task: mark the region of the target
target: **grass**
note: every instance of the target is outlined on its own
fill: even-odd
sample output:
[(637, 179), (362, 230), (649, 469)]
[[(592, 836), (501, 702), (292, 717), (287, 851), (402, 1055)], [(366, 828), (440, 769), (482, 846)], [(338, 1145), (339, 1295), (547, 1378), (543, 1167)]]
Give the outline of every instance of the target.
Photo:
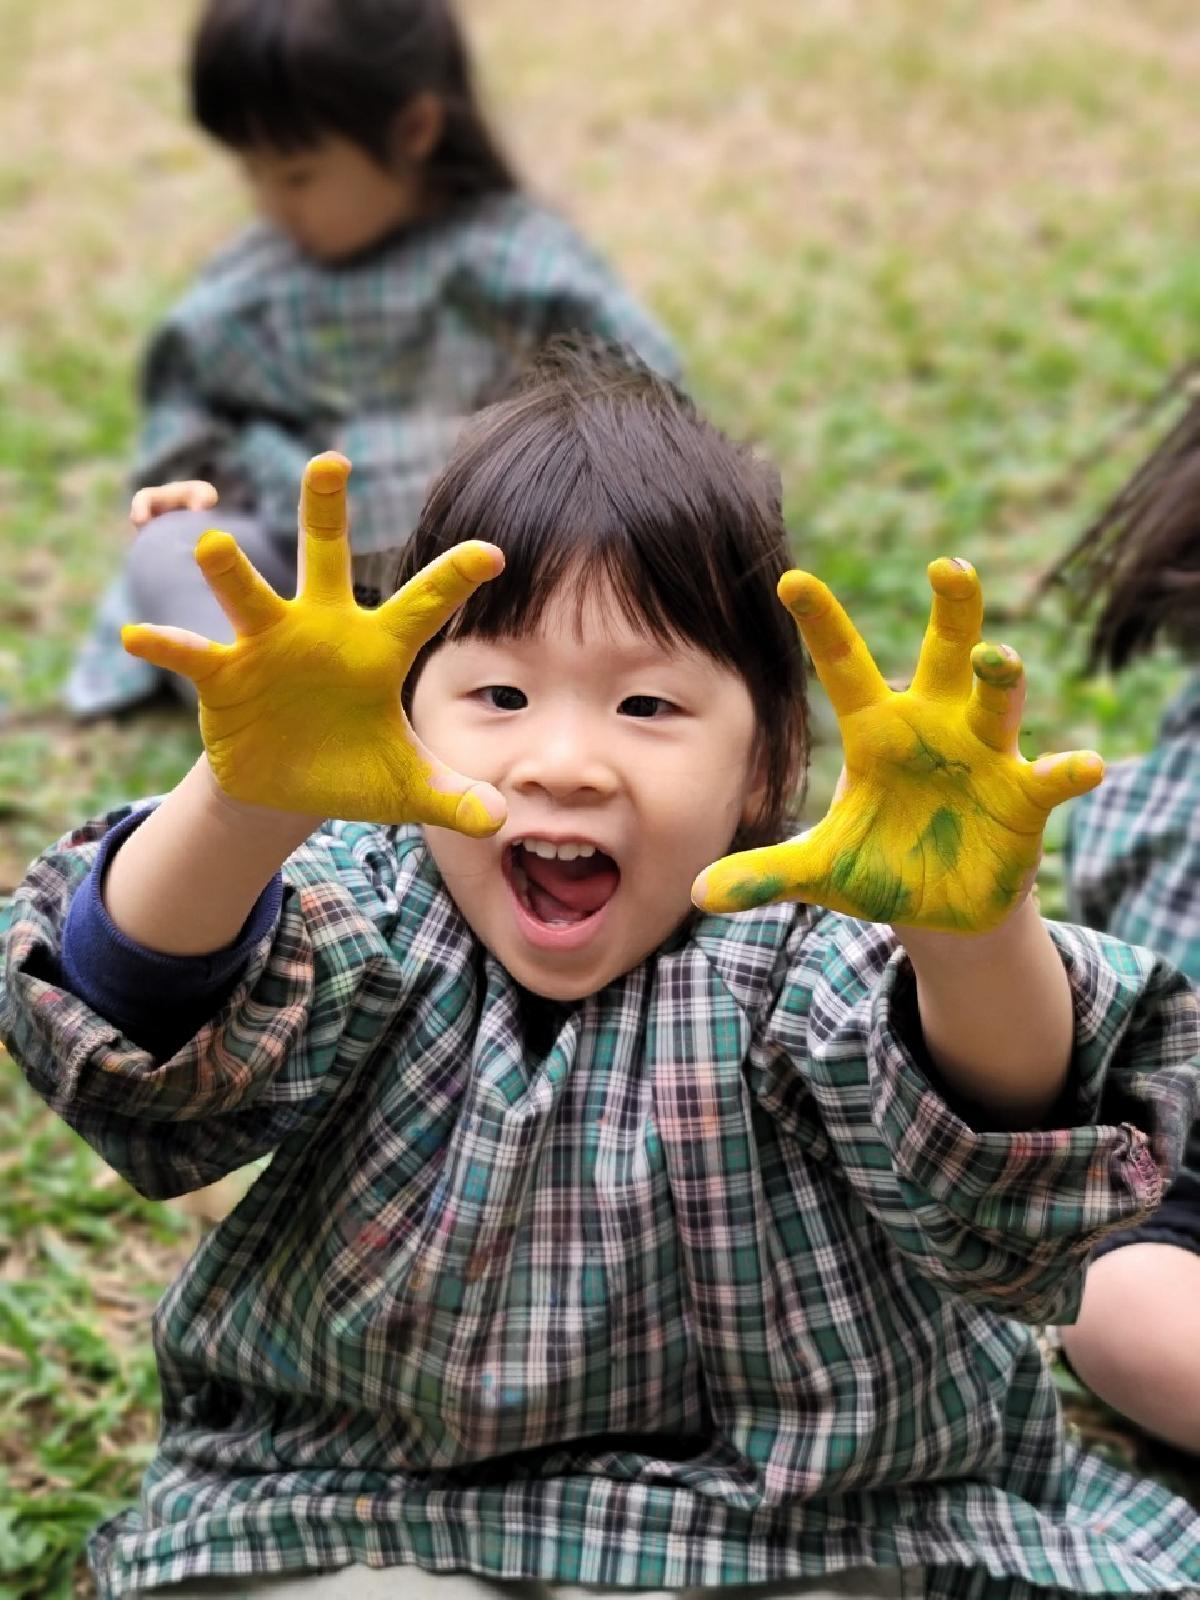
[[(797, 553), (845, 598), (888, 674), (909, 672), (927, 604), (924, 564), (940, 552), (967, 554), (982, 571), (993, 626), (1024, 652), (1030, 673), (1027, 750), (1093, 743), (1111, 757), (1144, 748), (1178, 669), (1164, 659), (1113, 682), (1077, 676), (1078, 641), (1052, 606), (1022, 614), (1031, 583), (1145, 446), (1121, 426), (1195, 346), (1200, 304), (1196, 266), (1195, 81), (1200, 35), (1189, 0), (951, 0), (921, 8), (902, 0), (748, 0), (742, 7), (690, 7), (681, 0), (497, 0), (467, 8), (495, 106), (523, 169), (612, 255), (676, 333), (700, 399), (730, 430), (759, 442), (780, 464)], [(178, 105), (184, 11), (156, 0), (101, 7), (92, 0), (0, 0), (0, 295), (0, 893), (40, 845), (89, 811), (171, 785), (198, 749), (190, 719), (165, 707), (131, 722), (73, 730), (57, 715), (56, 692), (98, 589), (121, 556), (122, 473), (135, 416), (131, 378), (136, 347), (155, 317), (241, 212), (224, 164), (187, 129)], [(0, 1598), (88, 1593), (77, 1555), (86, 1527), (132, 1493), (154, 1431), (154, 1388), (146, 1337), (148, 1307), (195, 1241), (188, 1222), (134, 1197), (32, 1099), (8, 1063), (0, 1085)], [(1077, 1395), (1072, 1402), (1093, 1435), (1146, 1471), (1180, 1470)], [(815, 803), (828, 794), (838, 756), (828, 744), (817, 756)], [(1058, 858), (1052, 848), (1042, 888), (1051, 909), (1059, 904)], [(1119, 441), (1082, 477), (1071, 465), (1112, 437)]]

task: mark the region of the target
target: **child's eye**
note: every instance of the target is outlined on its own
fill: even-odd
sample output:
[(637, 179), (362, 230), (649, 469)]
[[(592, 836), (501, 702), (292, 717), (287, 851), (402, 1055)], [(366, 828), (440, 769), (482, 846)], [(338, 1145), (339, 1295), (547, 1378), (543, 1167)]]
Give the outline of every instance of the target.
[(524, 692), (512, 686), (506, 685), (490, 685), (478, 691), (485, 702), (500, 711), (516, 711), (524, 708), (528, 702)]
[(660, 696), (644, 694), (635, 694), (627, 697), (621, 701), (618, 707), (619, 714), (639, 718), (655, 718), (668, 714), (676, 708), (671, 702)]

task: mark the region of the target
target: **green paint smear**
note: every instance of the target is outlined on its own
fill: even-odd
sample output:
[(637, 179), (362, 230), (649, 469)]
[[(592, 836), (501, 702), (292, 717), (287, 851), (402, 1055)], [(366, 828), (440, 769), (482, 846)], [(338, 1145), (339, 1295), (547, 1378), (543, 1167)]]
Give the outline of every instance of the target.
[(1005, 908), (1011, 905), (1021, 889), (1025, 875), (1023, 871), (1009, 871), (1000, 874), (996, 880), (992, 895), (993, 906)]
[(913, 848), (914, 852), (923, 854), (930, 850), (947, 869), (952, 869), (956, 866), (962, 847), (962, 823), (957, 813), (947, 808), (940, 808), (932, 817)]
[(927, 777), (935, 773), (959, 779), (969, 778), (971, 770), (969, 763), (949, 759), (918, 734), (916, 738), (916, 746), (912, 754), (899, 763), (900, 768), (920, 777)]
[(842, 851), (835, 859), (831, 871), (831, 880), (834, 886), (856, 910), (856, 914), (873, 921), (891, 922), (907, 914), (912, 898), (900, 877), (881, 863), (864, 862), (862, 850)]
[(742, 879), (730, 886), (725, 895), (737, 910), (745, 910), (763, 905), (787, 889), (787, 880), (781, 875), (765, 875), (760, 877)]

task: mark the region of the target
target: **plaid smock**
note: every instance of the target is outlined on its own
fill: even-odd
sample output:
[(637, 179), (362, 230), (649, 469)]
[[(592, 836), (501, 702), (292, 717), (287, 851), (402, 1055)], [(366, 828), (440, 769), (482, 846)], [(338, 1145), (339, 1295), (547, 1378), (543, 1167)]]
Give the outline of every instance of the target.
[[(348, 487), (354, 583), (361, 602), (374, 605), (393, 588), (398, 554), (416, 524), (430, 482), (446, 461), (466, 417), (499, 396), (539, 347), (558, 334), (593, 334), (623, 345), (668, 378), (679, 378), (679, 365), (666, 335), (598, 254), (560, 216), (518, 191), (463, 204), (438, 221), (410, 228), (349, 263), (316, 263), (279, 231), (262, 222), (245, 229), (199, 276), (148, 342), (141, 369), (142, 426), (132, 473), (132, 487), (202, 477), (216, 484), (224, 510), (250, 514), (291, 548), (295, 542), (297, 496), (306, 460), (322, 450), (341, 449), (354, 464)], [(128, 583), (120, 576), (104, 595), (65, 689), (67, 703), (78, 716), (114, 711), (155, 691), (163, 674), (123, 652), (119, 629), (136, 614)]]
[[(1196, 673), (1166, 713), (1154, 748), (1145, 757), (1111, 766), (1101, 787), (1072, 805), (1066, 845), (1067, 884), (1071, 914), (1087, 924), (1158, 951), (1200, 986), (1200, 673)], [(1141, 1240), (1179, 1243), (1200, 1253), (1200, 1119), (1188, 1138), (1185, 1166), (1162, 1208), (1148, 1224), (1107, 1240), (1107, 1248)]]
[(1090, 926), (1108, 929), (1123, 939), (1155, 949), (1200, 985), (1200, 673), (1196, 673), (1166, 713), (1154, 749), (1144, 757), (1110, 766), (1102, 786), (1073, 804), (1065, 849), (1070, 914)]
[(134, 487), (199, 476), (215, 482), (231, 508), (248, 510), (281, 538), (295, 539), (297, 489), (308, 457), (325, 449), (341, 449), (354, 463), (348, 491), (357, 581), (363, 581), (365, 556), (402, 547), (415, 524), (430, 481), (447, 458), (463, 421), (502, 391), (539, 346), (558, 333), (593, 333), (629, 346), (654, 369), (675, 378), (679, 366), (665, 335), (609, 268), (564, 219), (517, 190), (459, 206), (446, 218), (411, 228), (353, 261), (333, 266), (312, 260), (279, 231), (264, 223), (254, 224), (219, 255), (174, 308), (148, 344), (142, 371), (143, 423), (133, 473)]
[(1200, 1515), (1159, 1485), (1132, 1479), (1067, 1441), (1054, 1388), (1028, 1324), (1071, 1318), (1080, 1299), (1081, 1264), (1100, 1235), (1155, 1206), (1197, 1096), (1198, 1005), (1187, 983), (1149, 953), (1070, 927), (1052, 928), (1074, 995), (1076, 1055), (1060, 1127), (1012, 1134), (974, 1132), (939, 1092), (922, 1050), (910, 968), (887, 929), (793, 905), (694, 919), (652, 958), (579, 1004), (539, 1012), (470, 933), (415, 830), (329, 823), (288, 861), (280, 914), (221, 1009), (172, 1059), (157, 1062), (61, 986), (58, 964), (62, 920), (112, 818), (83, 828), (37, 860), (18, 894), (3, 999), (3, 1035), (37, 1091), (145, 1195), (170, 1197), (271, 1152), (275, 1157), (235, 1211), (205, 1239), (154, 1315), (163, 1426), (138, 1507), (99, 1528), (89, 1549), (104, 1598), (204, 1574), (263, 1573), (363, 1563), (636, 1588), (739, 1584), (874, 1564), (924, 1567), (930, 1597), (1177, 1593), (1200, 1583)]

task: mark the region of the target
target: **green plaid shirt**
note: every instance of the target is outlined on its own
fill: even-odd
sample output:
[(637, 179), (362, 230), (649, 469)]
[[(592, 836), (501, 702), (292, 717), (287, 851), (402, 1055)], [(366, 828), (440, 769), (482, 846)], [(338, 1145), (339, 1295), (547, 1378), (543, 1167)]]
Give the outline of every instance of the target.
[(1127, 941), (1152, 947), (1200, 985), (1200, 673), (1196, 674), (1167, 712), (1154, 749), (1145, 757), (1110, 767), (1103, 785), (1072, 807), (1066, 852), (1071, 915), (1090, 926), (1107, 929)]
[(349, 487), (355, 556), (401, 546), (415, 523), (431, 478), (445, 460), (463, 420), (502, 391), (536, 348), (557, 333), (591, 332), (630, 346), (653, 368), (674, 378), (678, 364), (664, 333), (567, 222), (518, 191), (465, 205), (443, 220), (416, 228), (349, 264), (332, 267), (311, 261), (280, 232), (262, 223), (249, 228), (204, 271), (150, 341), (142, 369), (144, 422), (133, 475), (135, 486), (197, 476), (215, 481), (230, 509), (250, 509), (281, 537), (294, 538), (297, 494), (304, 463), (317, 450), (340, 448), (355, 464)]
[(538, 1013), (466, 927), (415, 830), (330, 823), (289, 861), (281, 915), (219, 1013), (171, 1059), (159, 1064), (61, 986), (56, 958), (66, 907), (111, 819), (85, 827), (36, 862), (16, 898), (1, 1031), (37, 1091), (148, 1196), (178, 1195), (272, 1151), (275, 1157), (236, 1211), (207, 1237), (155, 1315), (163, 1430), (138, 1506), (96, 1531), (90, 1551), (104, 1598), (200, 1575), (411, 1563), (426, 1569), (634, 1587), (743, 1584), (870, 1564), (920, 1566), (935, 1599), (1178, 1592), (1200, 1584), (1200, 1515), (1159, 1485), (1134, 1480), (1071, 1445), (1029, 1323), (1070, 1319), (1079, 1301), (1082, 1263), (1098, 1238), (1155, 1206), (1197, 1097), (1198, 1005), (1186, 982), (1148, 953), (1069, 927), (1054, 927), (1076, 1007), (1071, 1104), (1049, 1132), (976, 1133), (938, 1091), (922, 1050), (910, 969), (886, 929), (793, 906), (694, 920), (650, 960), (577, 1005)]

